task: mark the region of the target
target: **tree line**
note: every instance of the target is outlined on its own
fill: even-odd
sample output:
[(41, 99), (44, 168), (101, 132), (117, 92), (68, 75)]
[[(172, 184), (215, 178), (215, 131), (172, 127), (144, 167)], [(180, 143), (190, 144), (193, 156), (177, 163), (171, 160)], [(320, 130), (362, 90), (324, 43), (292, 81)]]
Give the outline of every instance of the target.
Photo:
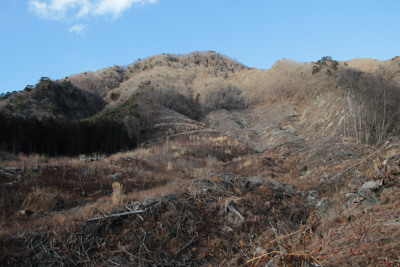
[(88, 154), (92, 153), (109, 154), (115, 153), (125, 149), (132, 149), (136, 145), (134, 139), (131, 138), (123, 122), (107, 118), (98, 118), (94, 120), (88, 120), (58, 121), (50, 117), (45, 117), (40, 120), (33, 117), (25, 118), (0, 111), (0, 145), (2, 150), (14, 153), (21, 153), (30, 154), (35, 153), (50, 156), (75, 156), (81, 154)]

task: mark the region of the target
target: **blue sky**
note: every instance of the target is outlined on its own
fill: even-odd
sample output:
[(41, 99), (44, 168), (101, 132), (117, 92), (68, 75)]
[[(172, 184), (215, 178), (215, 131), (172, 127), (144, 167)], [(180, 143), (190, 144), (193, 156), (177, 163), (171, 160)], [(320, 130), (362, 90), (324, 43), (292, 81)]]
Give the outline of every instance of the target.
[(348, 60), (356, 58), (371, 58), (386, 60), (399, 55), (400, 39), (400, 23), (398, 15), (400, 8), (400, 1), (396, 0), (391, 1), (321, 0), (316, 1), (230, 0), (199, 1), (193, 0), (0, 0), (0, 93), (4, 92), (24, 89), (27, 84), (36, 84), (42, 75), (56, 80), (72, 74), (88, 71), (93, 71), (115, 65), (128, 65), (137, 59), (163, 53), (184, 54), (195, 51), (213, 50), (229, 56), (250, 67), (268, 69), (278, 60), (285, 58), (303, 62), (315, 61), (328, 54), (338, 60)]

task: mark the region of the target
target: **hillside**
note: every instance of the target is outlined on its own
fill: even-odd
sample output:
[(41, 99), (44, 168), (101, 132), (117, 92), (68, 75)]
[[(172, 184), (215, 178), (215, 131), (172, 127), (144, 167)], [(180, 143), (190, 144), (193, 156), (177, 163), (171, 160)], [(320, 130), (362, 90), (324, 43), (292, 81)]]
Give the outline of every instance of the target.
[[(3, 97), (0, 106), (5, 108), (0, 117), (0, 125), (10, 125), (0, 135), (4, 143), (0, 164), (0, 188), (2, 197), (0, 204), (0, 264), (10, 266), (110, 266), (283, 266), (399, 266), (400, 166), (399, 112), (400, 94), (400, 57), (385, 61), (362, 59), (340, 62), (326, 56), (309, 64), (280, 59), (270, 70), (254, 70), (215, 52), (195, 52), (187, 55), (159, 55), (137, 61), (126, 67), (116, 66), (98, 71), (73, 75), (58, 81), (41, 80), (36, 86)], [(48, 129), (49, 122), (45, 116), (56, 118), (53, 127), (64, 130), (45, 138), (33, 137), (36, 128)], [(51, 110), (45, 108), (45, 98), (53, 103)], [(43, 84), (47, 85), (45, 94), (38, 96)], [(16, 126), (16, 122), (31, 130), (26, 132)], [(34, 125), (28, 121), (29, 115), (36, 116)], [(31, 148), (36, 141), (43, 150)]]
[(53, 81), (46, 77), (42, 77), (36, 86), (27, 86), (23, 91), (17, 92), (7, 93), (1, 96), (0, 107), (3, 111), (24, 117), (34, 117), (41, 119), (44, 117), (53, 117), (60, 120), (77, 119), (85, 118), (93, 115), (104, 107), (105, 103), (99, 96), (79, 89), (71, 84), (68, 80), (58, 81)]

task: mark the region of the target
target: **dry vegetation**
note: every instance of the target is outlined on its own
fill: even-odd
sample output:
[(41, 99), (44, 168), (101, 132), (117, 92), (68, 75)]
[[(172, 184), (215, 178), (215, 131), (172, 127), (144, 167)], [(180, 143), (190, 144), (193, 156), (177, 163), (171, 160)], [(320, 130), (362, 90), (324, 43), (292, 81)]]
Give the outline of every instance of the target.
[[(191, 139), (161, 140), (127, 153), (116, 154), (98, 161), (90, 162), (67, 158), (51, 159), (35, 156), (27, 157), (2, 154), (4, 166), (20, 166), (18, 173), (6, 167), (1, 168), (2, 186), (1, 220), (2, 265), (26, 266), (31, 265), (75, 265), (84, 266), (105, 265), (140, 266), (163, 265), (186, 266), (233, 266), (238, 265), (263, 266), (268, 263), (301, 266), (305, 263), (326, 265), (395, 266), (398, 262), (398, 217), (400, 140), (396, 140), (375, 150), (371, 147), (340, 145), (340, 139), (336, 141), (337, 151), (328, 143), (320, 144), (317, 151), (310, 149), (306, 151), (288, 144), (274, 147), (260, 155), (235, 153), (219, 154), (232, 145), (227, 138), (203, 137), (198, 138), (210, 144), (210, 154), (203, 158), (202, 146), (195, 146)], [(365, 181), (378, 181), (382, 179), (382, 186), (365, 194), (360, 189)], [(289, 149), (293, 156), (286, 155)]]
[(17, 155), (4, 151), (0, 152), (0, 265), (7, 266), (400, 266), (399, 228), (400, 220), (400, 146), (398, 122), (399, 57), (383, 62), (359, 60), (338, 63), (327, 56), (314, 63), (301, 64), (287, 60), (278, 61), (269, 71), (252, 69), (214, 52), (199, 52), (186, 55), (161, 55), (139, 60), (126, 67), (115, 66), (95, 73), (78, 74), (67, 78), (84, 92), (100, 95), (109, 104), (97, 117), (116, 117), (122, 121), (130, 138), (139, 144), (136, 149), (108, 155), (51, 158), (44, 155)]

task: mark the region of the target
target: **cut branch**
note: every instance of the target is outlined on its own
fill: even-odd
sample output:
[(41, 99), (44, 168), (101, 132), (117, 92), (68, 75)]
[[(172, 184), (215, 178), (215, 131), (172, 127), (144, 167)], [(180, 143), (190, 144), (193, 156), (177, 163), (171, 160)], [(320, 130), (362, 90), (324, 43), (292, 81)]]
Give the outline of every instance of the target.
[(91, 221), (95, 221), (108, 218), (117, 217), (123, 216), (131, 214), (144, 213), (144, 210), (136, 210), (138, 211), (123, 212), (125, 213), (116, 214), (112, 214), (101, 217), (98, 217), (86, 220), (87, 222)]

